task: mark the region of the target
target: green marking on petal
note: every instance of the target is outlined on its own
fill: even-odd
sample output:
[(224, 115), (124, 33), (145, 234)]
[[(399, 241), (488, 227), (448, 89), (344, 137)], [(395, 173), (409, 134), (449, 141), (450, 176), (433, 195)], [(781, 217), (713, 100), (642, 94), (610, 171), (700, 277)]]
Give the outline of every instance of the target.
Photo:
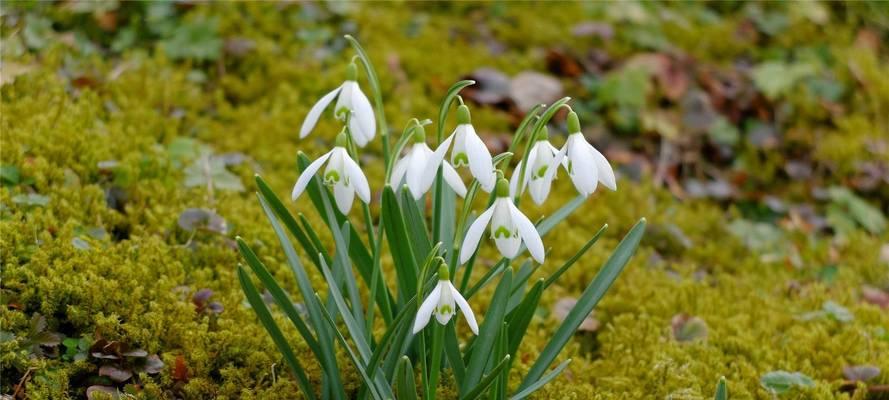
[(573, 169), (573, 164), (571, 160), (569, 160), (568, 163), (568, 170), (569, 174), (574, 174)]
[(454, 166), (458, 167), (463, 166), (468, 166), (469, 162), (468, 160), (468, 156), (465, 152), (461, 152), (456, 154), (453, 158), (453, 162)]
[(340, 177), (339, 173), (335, 170), (331, 170), (326, 173), (324, 177), (324, 183), (328, 185), (332, 185), (340, 181)]
[(505, 226), (501, 226), (496, 229), (494, 233), (494, 237), (495, 239), (503, 237), (504, 238), (508, 238), (512, 236), (512, 234)]
[(537, 170), (535, 175), (534, 177), (535, 179), (539, 178), (543, 178), (548, 167), (549, 166), (544, 165)]

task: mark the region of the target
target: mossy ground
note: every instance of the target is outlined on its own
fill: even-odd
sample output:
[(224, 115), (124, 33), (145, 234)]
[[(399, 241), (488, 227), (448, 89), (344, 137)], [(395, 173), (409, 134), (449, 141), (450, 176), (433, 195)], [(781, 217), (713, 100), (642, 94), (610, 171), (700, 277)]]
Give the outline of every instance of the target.
[[(619, 33), (622, 21), (687, 16), (686, 23), (664, 24), (659, 34), (699, 62), (722, 66), (741, 56), (761, 61), (771, 49), (815, 44), (835, 58), (856, 61), (829, 69), (845, 82), (866, 78), (869, 88), (843, 97), (844, 115), (828, 116), (803, 93), (789, 93), (785, 102), (799, 111), (789, 133), (815, 159), (835, 167), (825, 180), (837, 186), (849, 182), (859, 161), (887, 162), (887, 155), (868, 151), (870, 140), (889, 137), (889, 73), (884, 54), (851, 47), (866, 9), (829, 10), (827, 26), (815, 24), (787, 9), (790, 27), (765, 45), (755, 40), (727, 40), (744, 18), (741, 5), (724, 5), (711, 16), (689, 17), (695, 6), (669, 8), (599, 7), (576, 4), (362, 4), (335, 13), (323, 5), (252, 3), (244, 4), (203, 4), (178, 12), (182, 21), (214, 20), (218, 36), (250, 39), (254, 47), (245, 55), (206, 61), (173, 59), (151, 40), (111, 56), (91, 52), (57, 36), (41, 49), (4, 54), (4, 62), (29, 68), (2, 87), (2, 164), (15, 166), (26, 183), (1, 188), (2, 307), (0, 324), (15, 337), (1, 342), (2, 394), (12, 394), (18, 381), (30, 399), (80, 398), (97, 376), (96, 360), (71, 361), (35, 355), (24, 345), (32, 315), (45, 315), (50, 332), (120, 341), (161, 356), (166, 368), (158, 375), (137, 375), (139, 398), (294, 398), (298, 392), (271, 340), (246, 305), (234, 271), (240, 260), (230, 238), (244, 236), (288, 289), (295, 287), (273, 234), (252, 191), (253, 173), (259, 173), (284, 198), (296, 178), (295, 157), (299, 150), (316, 157), (330, 144), (338, 126), (324, 118), (309, 138), (298, 140), (297, 131), (310, 105), (340, 81), (350, 52), (337, 36), (351, 32), (361, 40), (380, 71), (388, 120), (396, 131), (411, 117), (434, 118), (440, 97), (450, 84), (478, 67), (490, 66), (509, 74), (544, 67), (542, 48), (601, 48), (621, 59), (641, 50), (616, 38), (606, 43), (570, 36), (570, 27), (591, 18), (611, 21)], [(726, 228), (744, 212), (741, 208), (705, 200), (678, 200), (644, 173), (641, 180), (620, 179), (617, 192), (599, 191), (543, 241), (552, 251), (537, 275), (544, 278), (581, 247), (602, 224), (610, 225), (603, 239), (543, 297), (541, 308), (518, 355), (517, 374), (527, 369), (555, 326), (549, 309), (557, 299), (579, 295), (632, 223), (647, 216), (651, 227), (642, 247), (595, 311), (602, 325), (596, 334), (580, 334), (559, 359), (574, 359), (566, 373), (539, 392), (537, 398), (651, 398), (694, 399), (711, 397), (719, 376), (727, 376), (732, 399), (771, 397), (758, 380), (770, 370), (800, 371), (816, 380), (815, 387), (790, 393), (790, 398), (845, 398), (839, 390), (845, 365), (871, 364), (884, 371), (872, 383), (889, 384), (889, 313), (861, 299), (861, 285), (889, 286), (889, 265), (879, 254), (889, 236), (857, 229), (840, 236), (808, 233), (790, 221), (781, 226), (787, 242), (798, 254), (798, 263), (766, 262)], [(185, 186), (186, 168), (194, 159), (178, 157), (173, 142), (188, 137), (212, 147), (215, 153), (241, 152), (248, 160), (229, 168), (248, 190), (228, 191)], [(211, 208), (228, 222), (227, 234), (186, 232), (176, 222), (185, 208)], [(745, 149), (734, 168), (749, 168), (750, 184), (767, 191), (777, 168), (767, 152)], [(671, 318), (680, 312), (702, 318), (710, 329), (705, 340), (680, 343), (671, 334)], [(15, 4), (15, 13), (45, 15), (58, 30), (86, 17), (49, 5)], [(482, 132), (508, 132), (510, 117), (493, 108), (473, 107), (474, 125)], [(574, 194), (563, 178), (544, 207), (523, 203), (532, 216), (548, 215)], [(197, 313), (190, 296), (206, 287), (224, 307), (222, 314)], [(828, 300), (848, 308), (854, 319), (801, 318)], [(380, 188), (379, 140), (364, 159), (373, 188)], [(306, 199), (290, 204), (293, 213), (304, 212), (313, 226), (323, 226)], [(494, 36), (506, 49), (496, 56), (474, 37)], [(13, 198), (32, 192), (48, 198), (46, 205), (28, 205)], [(308, 360), (312, 355), (292, 331), (292, 345)], [(483, 317), (490, 293), (479, 294), (476, 313)], [(568, 84), (565, 93), (584, 101), (584, 90)], [(835, 264), (835, 278), (819, 279), (819, 270)], [(870, 199), (887, 204), (885, 187)], [(493, 260), (492, 246), (483, 246), (482, 259)], [(318, 367), (304, 362), (317, 384)], [(349, 391), (358, 389), (359, 378), (350, 376)], [(186, 366), (187, 380), (175, 370), (178, 363)], [(4, 26), (3, 38), (17, 38), (12, 30)]]

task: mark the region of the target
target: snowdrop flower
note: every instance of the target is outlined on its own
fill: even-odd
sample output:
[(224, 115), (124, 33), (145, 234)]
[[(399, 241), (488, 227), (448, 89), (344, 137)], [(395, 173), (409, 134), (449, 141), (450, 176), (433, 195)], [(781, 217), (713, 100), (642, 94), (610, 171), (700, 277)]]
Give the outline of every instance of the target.
[(544, 263), (544, 247), (538, 231), (531, 221), (513, 204), (506, 179), (500, 178), (496, 184), (495, 193), (497, 197), (492, 206), (478, 217), (469, 228), (463, 242), (460, 254), (460, 262), (465, 264), (475, 251), (486, 227), (490, 223), (491, 235), (498, 249), (503, 256), (512, 259), (518, 254), (521, 244), (525, 244), (534, 259), (539, 263)]
[(439, 281), (437, 285), (419, 307), (413, 329), (413, 333), (416, 334), (426, 326), (430, 320), (433, 313), (438, 322), (443, 325), (447, 324), (456, 313), (456, 307), (458, 307), (466, 319), (467, 323), (474, 334), (478, 335), (478, 326), (472, 310), (467, 302), (449, 280), (449, 273), (447, 265), (442, 264), (439, 269)]
[(361, 200), (367, 204), (370, 200), (370, 191), (367, 179), (356, 162), (350, 157), (345, 147), (347, 143), (346, 132), (341, 132), (336, 139), (336, 144), (334, 148), (311, 163), (299, 177), (292, 191), (292, 200), (296, 200), (304, 191), (306, 187), (323, 164), (328, 163), (323, 175), (323, 183), (332, 188), (335, 201), (338, 208), (342, 213), (347, 214), (351, 208), (356, 193)]
[[(605, 157), (587, 141), (581, 132), (578, 118), (576, 113), (572, 111), (568, 116), (567, 121), (569, 136), (566, 143), (553, 160), (549, 168), (554, 168), (558, 163), (562, 162), (578, 192), (585, 197), (594, 192), (599, 181), (611, 190), (616, 190), (616, 182), (613, 170)], [(563, 157), (567, 157), (567, 162), (563, 162)]]
[(344, 118), (349, 113), (348, 123), (352, 138), (358, 146), (363, 147), (374, 138), (376, 130), (376, 124), (373, 110), (369, 101), (358, 85), (357, 81), (357, 66), (353, 61), (347, 68), (347, 80), (340, 86), (323, 96), (309, 111), (300, 129), (300, 138), (306, 137), (314, 127), (325, 108), (336, 98), (335, 113), (339, 118)]
[[(528, 187), (532, 198), (536, 204), (541, 205), (546, 199), (550, 191), (552, 182), (556, 175), (557, 168), (549, 168), (555, 157), (559, 152), (548, 140), (548, 131), (544, 126), (530, 150), (528, 156), (528, 166), (525, 170), (523, 180), (520, 188), (518, 184), (523, 166), (522, 161), (519, 162), (515, 169), (512, 177), (510, 181), (510, 194), (512, 198), (522, 194), (527, 186)], [(564, 158), (562, 163), (567, 164)]]
[(457, 112), (458, 125), (450, 137), (454, 137), (454, 146), (451, 153), (451, 164), (457, 168), (468, 166), (472, 175), (478, 180), (481, 188), (487, 192), (491, 192), (494, 188), (496, 180), (492, 159), (487, 147), (477, 134), (471, 124), (470, 112), (466, 105), (459, 105)]
[(414, 142), (405, 156), (398, 160), (394, 167), (389, 184), (396, 187), (404, 179), (414, 199), (419, 199), (430, 189), (440, 164), (442, 167), (444, 180), (459, 196), (464, 197), (467, 190), (460, 177), (452, 166), (444, 159), (444, 155), (451, 142), (451, 136), (444, 140), (434, 152), (428, 146), (425, 142), (425, 131), (422, 125), (417, 125), (414, 129), (412, 138)]

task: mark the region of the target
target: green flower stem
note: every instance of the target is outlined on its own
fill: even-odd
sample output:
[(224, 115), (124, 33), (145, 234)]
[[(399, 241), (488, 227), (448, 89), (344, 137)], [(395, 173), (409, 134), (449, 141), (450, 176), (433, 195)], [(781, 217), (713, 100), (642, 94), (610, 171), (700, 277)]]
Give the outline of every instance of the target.
[(377, 74), (366, 52), (357, 40), (349, 34), (343, 36), (353, 47), (365, 68), (370, 86), (373, 91), (375, 114), (383, 144), (383, 151), (384, 162), (387, 167), (391, 163), (389, 149), (388, 126), (385, 117), (381, 88)]

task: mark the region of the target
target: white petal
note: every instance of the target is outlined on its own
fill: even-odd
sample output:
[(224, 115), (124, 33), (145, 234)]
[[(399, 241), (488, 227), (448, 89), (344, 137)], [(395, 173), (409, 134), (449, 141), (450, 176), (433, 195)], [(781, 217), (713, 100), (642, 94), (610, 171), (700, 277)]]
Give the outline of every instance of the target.
[(581, 136), (568, 138), (570, 141), (567, 154), (571, 168), (569, 172), (570, 177), (576, 188), (581, 195), (587, 196), (593, 193), (596, 189), (598, 178), (598, 173), (597, 168), (588, 147), (589, 145), (584, 138)]
[[(521, 195), (525, 190), (534, 173), (533, 169), (535, 160), (538, 156), (539, 149), (536, 143), (529, 152), (528, 157), (529, 165), (524, 172), (521, 186), (518, 190), (518, 194)], [(513, 176), (511, 179), (518, 181), (518, 177), (522, 174), (521, 168), (523, 164), (521, 160), (513, 172)]]
[(453, 167), (447, 162), (442, 162), (443, 178), (448, 184), (455, 192), (455, 193), (461, 197), (465, 197), (467, 190), (462, 180), (459, 175)]
[(408, 155), (398, 160), (395, 165), (392, 172), (389, 183), (397, 193), (398, 186), (402, 184), (407, 168), (408, 164)]
[(301, 127), (299, 137), (304, 138), (314, 127), (323, 111), (337, 95), (341, 91), (342, 85), (341, 86), (324, 95), (310, 110), (305, 119)]
[(521, 246), (521, 240), (510, 209), (511, 199), (507, 198), (498, 198), (494, 204), (494, 212), (491, 223), (491, 234), (494, 240), (496, 246), (502, 256), (512, 259), (517, 255)]
[(336, 204), (339, 210), (344, 214), (348, 214), (351, 208), (355, 195), (354, 187), (344, 184), (345, 179), (344, 177), (341, 181), (333, 185), (333, 191)]
[(616, 180), (611, 165), (604, 156), (594, 147), (590, 145), (590, 149), (595, 163), (597, 167), (599, 181), (603, 183), (607, 187), (612, 190), (616, 190)]
[(465, 140), (467, 124), (462, 124), (457, 126), (451, 136), (454, 136), (453, 147), (451, 154), (451, 162), (455, 167), (468, 166), (468, 156), (466, 152)]
[(360, 147), (364, 147), (369, 141), (365, 134), (355, 113), (352, 111), (349, 121), (349, 131), (354, 142), (354, 143)]
[[(536, 204), (541, 205), (546, 199), (550, 191), (552, 178), (555, 176), (548, 173), (552, 163), (553, 157), (552, 146), (547, 142), (540, 142), (534, 147), (538, 151), (533, 154), (534, 158), (528, 161), (534, 160), (532, 167), (526, 175), (530, 178), (529, 189), (532, 198)], [(541, 168), (544, 172), (541, 177), (540, 173)]]
[(514, 170), (512, 175), (510, 179), (509, 185), (510, 197), (514, 198), (517, 196), (518, 182), (521, 169), (523, 164), (522, 161), (519, 161)]
[(427, 160), (423, 170), (421, 185), (424, 189), (425, 193), (432, 184), (436, 175), (439, 166), (443, 161), (445, 155), (452, 141), (453, 136), (449, 136), (442, 141), (433, 153), (427, 146), (426, 150)]
[(406, 182), (415, 200), (419, 200), (425, 192), (422, 182), (423, 180), (424, 170), (427, 165), (427, 157), (424, 151), (423, 144), (415, 144), (412, 148), (408, 156), (406, 176)]
[(415, 334), (424, 328), (428, 323), (434, 310), (438, 304), (442, 289), (441, 285), (439, 283), (427, 297), (418, 309), (413, 329), (413, 333)]
[(353, 110), (352, 101), (352, 94), (353, 88), (358, 84), (354, 81), (346, 81), (341, 86), (342, 90), (338, 98), (335, 107), (335, 113), (338, 114), (341, 109)]
[(355, 161), (347, 154), (344, 158), (346, 172), (359, 198), (365, 203), (370, 203), (370, 191), (368, 182), (363, 172)]
[(357, 140), (355, 141), (362, 147), (375, 137), (376, 127), (374, 112), (372, 107), (367, 97), (361, 90), (357, 82), (352, 89), (351, 98), (352, 96), (351, 105), (353, 113), (350, 119), (356, 122), (354, 128), (350, 122), (350, 128), (359, 130), (363, 138), (363, 144)]
[(467, 323), (474, 334), (478, 335), (478, 325), (473, 312), (465, 299), (453, 285), (449, 281), (448, 284), (456, 304), (460, 309), (462, 313), (466, 319)]
[(301, 175), (298, 178), (291, 195), (292, 200), (295, 200), (299, 197), (316, 173), (332, 154), (333, 150), (323, 155), (308, 165)]
[(523, 241), (534, 259), (540, 264), (544, 263), (545, 253), (543, 244), (540, 236), (536, 228), (530, 220), (511, 202), (509, 202), (510, 210), (511, 215), (516, 226)]
[(469, 260), (469, 259), (475, 251), (485, 229), (492, 217), (495, 208), (493, 205), (475, 220), (467, 231), (461, 246), (460, 259), (460, 263), (462, 264)]
[(490, 193), (496, 182), (495, 177), (493, 173), (494, 169), (491, 156), (485, 144), (476, 133), (471, 124), (466, 126), (465, 144), (471, 173), (479, 182), (481, 187)]
[(566, 156), (568, 147), (568, 143), (566, 143), (561, 149), (557, 150), (553, 147), (552, 149), (555, 154), (549, 165), (543, 180), (550, 182), (555, 178), (558, 170), (558, 166), (561, 162), (567, 173), (568, 169), (568, 161)]

